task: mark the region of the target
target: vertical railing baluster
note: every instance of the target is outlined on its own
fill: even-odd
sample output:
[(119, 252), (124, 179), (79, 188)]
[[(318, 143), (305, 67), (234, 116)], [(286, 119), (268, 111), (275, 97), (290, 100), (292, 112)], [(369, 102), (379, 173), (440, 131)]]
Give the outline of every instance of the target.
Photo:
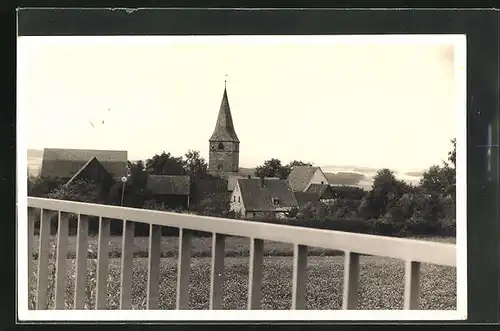
[(261, 304), (262, 290), (262, 276), (263, 254), (264, 243), (262, 239), (250, 238), (250, 250), (249, 271), (248, 294), (248, 309), (251, 310), (260, 309)]
[(47, 309), (47, 300), (48, 280), (50, 244), (51, 217), (54, 215), (52, 211), (42, 209), (40, 217), (39, 245), (38, 256), (38, 268), (37, 293), (36, 310), (43, 310)]
[(147, 309), (158, 309), (159, 299), (159, 272), (161, 253), (161, 226), (152, 224), (150, 226), (149, 243), (148, 262), (148, 276), (147, 299)]
[(357, 307), (358, 295), (359, 277), (360, 271), (359, 254), (347, 251), (346, 250), (344, 261), (344, 276), (343, 299), (343, 310), (355, 310)]
[(212, 245), (211, 268), (211, 279), (210, 302), (210, 309), (222, 309), (223, 286), (224, 280), (224, 269), (225, 247), (225, 235), (216, 233), (213, 233), (212, 238)]
[(177, 296), (176, 309), (189, 309), (189, 278), (190, 274), (191, 254), (191, 248), (192, 234), (187, 229), (179, 228), (179, 245), (178, 268), (177, 291)]
[(121, 270), (121, 280), (120, 303), (120, 310), (130, 309), (132, 304), (132, 288), (133, 266), (133, 253), (134, 235), (135, 223), (131, 221), (124, 220), (122, 242)]
[(110, 220), (100, 216), (99, 221), (98, 248), (97, 274), (96, 295), (96, 302), (95, 309), (105, 309), (107, 305), (107, 284), (109, 253)]
[(78, 214), (77, 246), (76, 251), (76, 269), (75, 286), (74, 309), (84, 309), (85, 305), (86, 293), (87, 264), (88, 236), (88, 226), (89, 216), (85, 215)]
[(33, 268), (34, 270), (33, 259), (34, 236), (34, 227), (36, 216), (36, 210), (33, 208), (28, 208), (27, 229), (28, 251), (27, 253), (28, 257), (27, 262), (28, 260), (28, 282), (27, 286), (29, 291), (30, 287), (31, 281), (34, 275)]
[(307, 259), (308, 247), (306, 246), (294, 244), (294, 248), (293, 269), (292, 292), (292, 309), (305, 309), (306, 290), (307, 280)]
[(419, 298), (420, 276), (420, 262), (406, 261), (405, 266), (405, 279), (404, 302), (404, 310), (419, 310)]
[(58, 222), (57, 249), (57, 253), (56, 258), (57, 258), (55, 298), (55, 309), (65, 309), (65, 301), (67, 269), (68, 236), (68, 232), (69, 214), (59, 211), (58, 214), (59, 221)]

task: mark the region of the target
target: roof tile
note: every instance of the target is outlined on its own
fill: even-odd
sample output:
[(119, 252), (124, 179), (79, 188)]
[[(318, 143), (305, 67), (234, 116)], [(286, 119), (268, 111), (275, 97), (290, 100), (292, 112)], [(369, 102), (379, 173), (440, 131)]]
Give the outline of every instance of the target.
[[(262, 186), (261, 179), (250, 179), (238, 179), (238, 184), (240, 188), (243, 201), (246, 211), (277, 211), (299, 206), (291, 188), (285, 180), (275, 179), (264, 179), (264, 186)], [(279, 205), (274, 205), (273, 198), (277, 198), (279, 201)]]

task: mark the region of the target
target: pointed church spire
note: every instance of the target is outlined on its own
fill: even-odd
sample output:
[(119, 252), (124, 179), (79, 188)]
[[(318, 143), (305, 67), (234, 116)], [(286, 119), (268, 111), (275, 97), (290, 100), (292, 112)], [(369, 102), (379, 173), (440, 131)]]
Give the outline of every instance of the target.
[(226, 81), (222, 100), (217, 120), (214, 131), (209, 141), (219, 141), (240, 142), (235, 131), (228, 100), (226, 85)]

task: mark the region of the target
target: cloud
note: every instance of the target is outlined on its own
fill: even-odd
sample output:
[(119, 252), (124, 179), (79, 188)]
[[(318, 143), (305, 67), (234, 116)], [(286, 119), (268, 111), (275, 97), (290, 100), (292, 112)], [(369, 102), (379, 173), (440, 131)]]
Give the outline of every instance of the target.
[(423, 172), (419, 171), (412, 171), (404, 173), (405, 176), (416, 177), (421, 177), (423, 174)]

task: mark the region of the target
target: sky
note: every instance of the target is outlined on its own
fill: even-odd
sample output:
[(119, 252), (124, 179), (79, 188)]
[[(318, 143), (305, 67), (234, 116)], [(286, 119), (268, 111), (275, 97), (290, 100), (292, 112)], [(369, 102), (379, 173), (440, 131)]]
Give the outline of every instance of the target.
[(190, 149), (199, 151), (208, 160), (208, 140), (213, 132), (226, 80), (228, 96), (235, 128), (240, 140), (240, 167), (253, 167), (272, 157), (287, 163), (292, 160), (303, 160), (322, 166), (388, 168), (398, 171), (421, 171), (446, 159), (451, 146), (450, 139), (457, 137), (458, 95), (461, 90), (457, 83), (457, 50), (453, 43), (420, 38), (418, 42), (390, 42), (368, 37), (354, 41), (348, 38), (293, 37), (142, 37), (19, 37), (18, 42), (18, 111), (23, 113), (23, 129), (28, 149), (57, 148), (108, 149), (127, 150), (130, 160), (145, 159), (164, 151), (180, 157)]

